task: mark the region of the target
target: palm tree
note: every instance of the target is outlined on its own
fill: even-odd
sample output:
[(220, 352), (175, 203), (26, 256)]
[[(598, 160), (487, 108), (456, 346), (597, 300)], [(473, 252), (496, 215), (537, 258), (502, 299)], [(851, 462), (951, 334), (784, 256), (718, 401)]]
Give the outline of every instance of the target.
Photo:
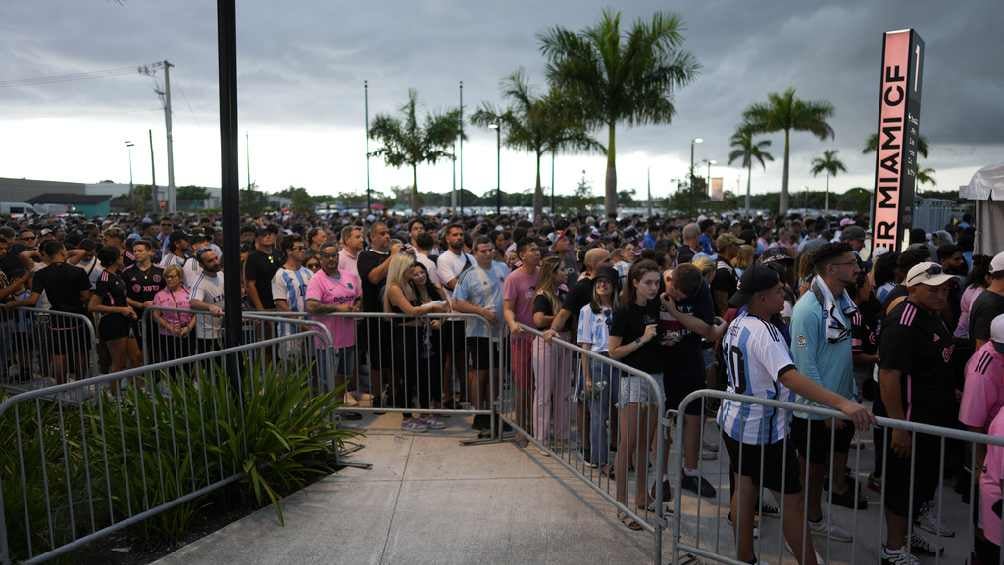
[(417, 174), (417, 165), (424, 162), (434, 163), (441, 158), (452, 158), (453, 154), (449, 151), (458, 137), (463, 135), (459, 108), (441, 114), (427, 114), (423, 125), (419, 125), (417, 114), (417, 92), (413, 89), (409, 89), (407, 103), (400, 108), (401, 118), (378, 113), (370, 127), (370, 138), (381, 141), (384, 146), (370, 153), (373, 157), (381, 154), (388, 165), (397, 168), (407, 165), (412, 168), (413, 180), (411, 195), (411, 206), (416, 213), (419, 209)]
[[(879, 135), (878, 133), (873, 133), (867, 138), (865, 147), (862, 151), (862, 155), (877, 151)], [(920, 135), (917, 139), (917, 149), (920, 155), (926, 158), (928, 157), (928, 142), (925, 136)]]
[(533, 152), (536, 158), (536, 179), (533, 197), (533, 216), (536, 221), (542, 217), (543, 201), (540, 168), (541, 158), (545, 153), (567, 150), (603, 150), (602, 146), (588, 135), (584, 125), (578, 118), (578, 112), (570, 111), (571, 104), (553, 90), (543, 97), (534, 95), (524, 72), (521, 68), (504, 79), (501, 84), (503, 93), (513, 103), (506, 109), (500, 109), (489, 103), (484, 103), (470, 118), (474, 125), (485, 127), (500, 123), (505, 131), (504, 145), (509, 148)]
[(773, 155), (766, 150), (771, 146), (771, 140), (755, 141), (753, 130), (746, 124), (742, 124), (729, 140), (732, 150), (729, 155), (728, 163), (731, 164), (735, 161), (741, 159), (741, 165), (746, 168), (748, 172), (745, 202), (745, 210), (748, 215), (751, 205), (750, 201), (751, 171), (754, 159), (765, 169), (765, 161), (774, 161)]
[(833, 106), (827, 101), (805, 101), (796, 97), (794, 88), (790, 87), (781, 93), (769, 93), (767, 103), (756, 103), (747, 108), (744, 113), (744, 118), (755, 132), (762, 133), (784, 132), (784, 146), (782, 180), (779, 208), (779, 215), (785, 216), (788, 206), (788, 196), (790, 141), (790, 131), (808, 131), (821, 140), (834, 137), (834, 133), (827, 121), (833, 114)]
[(846, 172), (846, 168), (843, 162), (836, 156), (838, 150), (824, 150), (822, 157), (815, 157), (812, 162), (810, 172), (815, 176), (821, 173), (825, 172), (826, 176), (826, 189), (824, 203), (824, 211), (829, 211), (829, 192), (828, 183), (831, 176), (836, 177), (839, 172)]
[(938, 186), (934, 177), (935, 169), (928, 167), (918, 169), (916, 176), (916, 181), (918, 185), (930, 184), (933, 187)]
[(700, 67), (693, 55), (683, 49), (682, 21), (677, 15), (657, 13), (648, 22), (637, 20), (626, 33), (622, 33), (620, 12), (605, 10), (598, 24), (578, 32), (557, 26), (539, 36), (540, 49), (547, 59), (547, 76), (553, 88), (566, 93), (581, 106), (586, 126), (592, 129), (606, 126), (608, 135), (605, 189), (605, 210), (607, 215), (617, 215), (616, 129), (618, 122), (626, 122), (628, 126), (670, 123), (676, 112), (673, 96), (676, 90), (684, 86), (696, 77)]

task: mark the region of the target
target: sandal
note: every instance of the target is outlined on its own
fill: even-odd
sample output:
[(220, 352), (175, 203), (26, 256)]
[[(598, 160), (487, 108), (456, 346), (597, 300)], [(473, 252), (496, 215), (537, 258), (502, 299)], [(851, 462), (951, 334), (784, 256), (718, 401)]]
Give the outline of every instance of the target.
[(618, 519), (630, 530), (635, 531), (639, 531), (643, 529), (641, 525), (627, 514), (623, 512), (618, 512)]

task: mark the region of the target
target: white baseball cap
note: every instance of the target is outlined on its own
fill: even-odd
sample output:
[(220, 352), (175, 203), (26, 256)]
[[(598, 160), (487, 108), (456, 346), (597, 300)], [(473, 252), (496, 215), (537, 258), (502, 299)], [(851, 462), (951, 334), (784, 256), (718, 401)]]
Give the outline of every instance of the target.
[(904, 282), (905, 286), (910, 287), (922, 284), (929, 286), (939, 286), (953, 279), (953, 275), (945, 274), (941, 265), (933, 262), (923, 262), (916, 265), (910, 269)]
[(996, 350), (1000, 353), (1004, 353), (1004, 314), (1000, 314), (993, 318), (990, 327), (990, 339), (993, 343)]
[(990, 263), (990, 275), (1004, 270), (1004, 250), (995, 255), (992, 259)]

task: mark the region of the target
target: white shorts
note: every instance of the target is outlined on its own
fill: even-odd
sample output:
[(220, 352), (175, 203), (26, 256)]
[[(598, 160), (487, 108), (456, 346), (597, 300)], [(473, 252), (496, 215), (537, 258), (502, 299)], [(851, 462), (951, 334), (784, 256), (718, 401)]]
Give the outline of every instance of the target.
[[(630, 374), (625, 372), (620, 374), (620, 388), (619, 393), (618, 406), (622, 406), (633, 403), (648, 404), (653, 404), (657, 402), (658, 396), (649, 381), (639, 376)], [(651, 375), (661, 389), (662, 383), (662, 374)]]

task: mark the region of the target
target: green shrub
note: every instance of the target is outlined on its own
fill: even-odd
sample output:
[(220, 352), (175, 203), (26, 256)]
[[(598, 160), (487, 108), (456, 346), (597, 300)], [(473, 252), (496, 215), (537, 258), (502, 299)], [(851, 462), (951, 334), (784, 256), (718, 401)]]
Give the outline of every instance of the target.
[[(279, 498), (312, 478), (333, 471), (329, 464), (341, 443), (356, 433), (338, 427), (332, 417), (339, 403), (339, 391), (316, 393), (310, 387), (312, 367), (279, 367), (259, 355), (256, 360), (244, 360), (239, 386), (235, 375), (226, 374), (220, 362), (173, 374), (149, 375), (130, 386), (106, 390), (81, 404), (40, 399), (16, 404), (0, 417), (0, 453), (12, 455), (0, 458), (0, 476), (12, 556), (16, 559), (29, 555), (42, 553), (128, 517), (239, 474), (243, 486), (261, 504), (267, 499), (275, 506), (280, 524), (284, 522)], [(184, 536), (206, 499), (200, 498), (173, 507), (144, 522), (139, 532), (174, 541)]]

